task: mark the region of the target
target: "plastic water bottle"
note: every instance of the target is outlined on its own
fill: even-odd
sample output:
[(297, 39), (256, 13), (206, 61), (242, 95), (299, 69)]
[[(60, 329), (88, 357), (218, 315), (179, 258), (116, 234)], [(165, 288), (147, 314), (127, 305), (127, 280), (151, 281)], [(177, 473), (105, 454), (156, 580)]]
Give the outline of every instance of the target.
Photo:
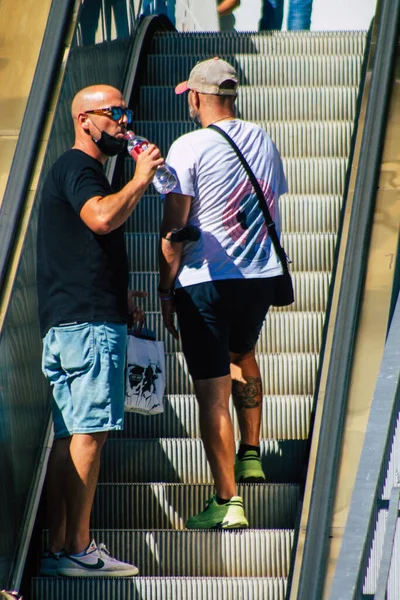
[[(156, 190), (161, 194), (166, 194), (170, 192), (175, 188), (177, 181), (175, 175), (170, 170), (166, 164), (158, 167), (153, 179), (153, 184)], [(149, 146), (149, 141), (145, 138), (138, 136), (132, 131), (128, 131), (125, 136), (127, 141), (127, 150), (131, 157), (136, 161), (139, 154), (145, 150)]]

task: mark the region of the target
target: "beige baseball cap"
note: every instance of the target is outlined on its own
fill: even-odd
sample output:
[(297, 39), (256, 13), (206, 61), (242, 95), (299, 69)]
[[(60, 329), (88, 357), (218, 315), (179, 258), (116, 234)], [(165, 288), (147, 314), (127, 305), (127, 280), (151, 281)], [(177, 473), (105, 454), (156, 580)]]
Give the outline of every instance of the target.
[[(181, 94), (191, 89), (204, 94), (222, 95), (237, 96), (237, 90), (238, 78), (234, 68), (226, 61), (217, 57), (197, 63), (190, 73), (188, 80), (178, 84), (175, 89), (175, 94)], [(225, 82), (234, 82), (235, 86), (224, 87)]]

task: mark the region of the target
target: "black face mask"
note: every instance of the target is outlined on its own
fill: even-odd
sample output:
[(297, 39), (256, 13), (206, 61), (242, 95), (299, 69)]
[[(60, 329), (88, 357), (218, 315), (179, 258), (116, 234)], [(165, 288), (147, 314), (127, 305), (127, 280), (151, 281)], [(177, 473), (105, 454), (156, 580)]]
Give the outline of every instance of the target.
[(111, 157), (119, 154), (126, 149), (127, 144), (126, 140), (122, 138), (118, 138), (114, 137), (103, 131), (101, 133), (101, 137), (97, 140), (93, 140), (96, 145), (101, 152), (106, 155)]

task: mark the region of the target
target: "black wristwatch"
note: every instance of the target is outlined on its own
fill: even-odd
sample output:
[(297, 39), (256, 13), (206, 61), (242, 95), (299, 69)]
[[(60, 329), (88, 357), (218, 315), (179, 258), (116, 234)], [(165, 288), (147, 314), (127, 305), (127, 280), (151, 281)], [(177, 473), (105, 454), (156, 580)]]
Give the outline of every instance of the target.
[(164, 295), (173, 295), (174, 291), (174, 288), (163, 288), (159, 285), (157, 289), (158, 289), (159, 294)]

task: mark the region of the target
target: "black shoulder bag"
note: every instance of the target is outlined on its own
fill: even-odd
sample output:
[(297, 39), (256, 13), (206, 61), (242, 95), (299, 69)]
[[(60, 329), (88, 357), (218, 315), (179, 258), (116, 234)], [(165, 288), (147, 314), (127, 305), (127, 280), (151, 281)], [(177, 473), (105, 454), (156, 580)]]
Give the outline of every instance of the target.
[(275, 224), (271, 217), (263, 192), (252, 170), (241, 152), (234, 141), (225, 131), (213, 124), (209, 124), (208, 128), (218, 132), (226, 139), (236, 153), (244, 168), (248, 176), (256, 194), (258, 201), (259, 207), (263, 214), (268, 231), (272, 242), (283, 269), (283, 275), (276, 278), (277, 284), (275, 296), (273, 303), (274, 306), (286, 306), (294, 303), (294, 296), (292, 280), (288, 267), (288, 259), (280, 243), (276, 230)]

